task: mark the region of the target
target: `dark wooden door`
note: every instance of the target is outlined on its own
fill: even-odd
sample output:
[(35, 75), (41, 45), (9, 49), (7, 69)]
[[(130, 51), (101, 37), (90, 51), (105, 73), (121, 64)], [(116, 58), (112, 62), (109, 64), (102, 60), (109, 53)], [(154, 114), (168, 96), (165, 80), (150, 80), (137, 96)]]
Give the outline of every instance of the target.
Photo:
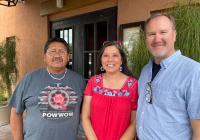
[(101, 48), (103, 41), (110, 40), (116, 40), (117, 36), (117, 9), (118, 8), (114, 7), (112, 8), (106, 9), (90, 13), (89, 13), (74, 17), (65, 19), (58, 21), (54, 21), (50, 22), (50, 37), (60, 37), (65, 39), (70, 45), (70, 61), (68, 67), (69, 68), (81, 74), (87, 79), (96, 73), (97, 69), (96, 67), (97, 63), (99, 49)]

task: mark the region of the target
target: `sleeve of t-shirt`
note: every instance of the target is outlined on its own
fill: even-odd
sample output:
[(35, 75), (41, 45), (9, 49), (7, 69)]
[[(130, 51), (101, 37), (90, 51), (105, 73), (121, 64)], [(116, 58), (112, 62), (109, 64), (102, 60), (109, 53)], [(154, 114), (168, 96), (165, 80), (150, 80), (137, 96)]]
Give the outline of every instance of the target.
[(84, 96), (93, 96), (93, 92), (94, 78), (96, 77), (93, 77), (89, 79), (85, 89), (84, 92)]
[(25, 109), (24, 97), (26, 86), (28, 83), (28, 81), (29, 77), (25, 76), (25, 78), (20, 81), (14, 91), (10, 100), (9, 105), (10, 106), (16, 108), (16, 112), (19, 113), (23, 112)]
[(133, 94), (131, 98), (131, 109), (135, 111), (136, 110), (137, 110), (138, 96), (138, 84), (137, 80), (135, 80), (132, 87), (131, 86), (131, 90)]
[(187, 109), (190, 119), (200, 119), (200, 94), (199, 96), (200, 88), (200, 71), (199, 71), (195, 73), (191, 76), (191, 81), (189, 81), (189, 84), (187, 88), (186, 101)]

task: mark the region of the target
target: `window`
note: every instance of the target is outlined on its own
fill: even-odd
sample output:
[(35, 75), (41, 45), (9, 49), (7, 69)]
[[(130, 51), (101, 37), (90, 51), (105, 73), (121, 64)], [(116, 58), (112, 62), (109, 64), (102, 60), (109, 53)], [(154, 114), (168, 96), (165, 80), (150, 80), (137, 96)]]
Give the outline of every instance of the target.
[(69, 45), (69, 51), (70, 49), (69, 56), (69, 62), (67, 67), (70, 69), (74, 68), (73, 67), (73, 31), (72, 27), (70, 27), (68, 28), (60, 29), (56, 30), (56, 37), (59, 37), (64, 39)]

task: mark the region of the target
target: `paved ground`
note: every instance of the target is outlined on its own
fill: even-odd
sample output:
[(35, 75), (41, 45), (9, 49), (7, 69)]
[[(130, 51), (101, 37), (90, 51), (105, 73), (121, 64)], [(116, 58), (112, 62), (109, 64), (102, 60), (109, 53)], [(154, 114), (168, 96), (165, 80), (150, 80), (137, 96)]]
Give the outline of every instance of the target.
[(0, 140), (12, 140), (11, 131), (10, 125), (2, 125), (4, 126), (0, 126)]

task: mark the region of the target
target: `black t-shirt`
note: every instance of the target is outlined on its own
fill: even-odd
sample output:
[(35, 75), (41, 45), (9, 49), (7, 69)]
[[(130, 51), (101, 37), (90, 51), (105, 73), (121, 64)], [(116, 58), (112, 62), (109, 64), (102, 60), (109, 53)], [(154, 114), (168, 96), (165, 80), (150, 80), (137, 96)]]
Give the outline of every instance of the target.
[(159, 71), (161, 67), (160, 64), (155, 64), (157, 63), (153, 62), (152, 72), (152, 76), (151, 81), (153, 81), (153, 80)]

